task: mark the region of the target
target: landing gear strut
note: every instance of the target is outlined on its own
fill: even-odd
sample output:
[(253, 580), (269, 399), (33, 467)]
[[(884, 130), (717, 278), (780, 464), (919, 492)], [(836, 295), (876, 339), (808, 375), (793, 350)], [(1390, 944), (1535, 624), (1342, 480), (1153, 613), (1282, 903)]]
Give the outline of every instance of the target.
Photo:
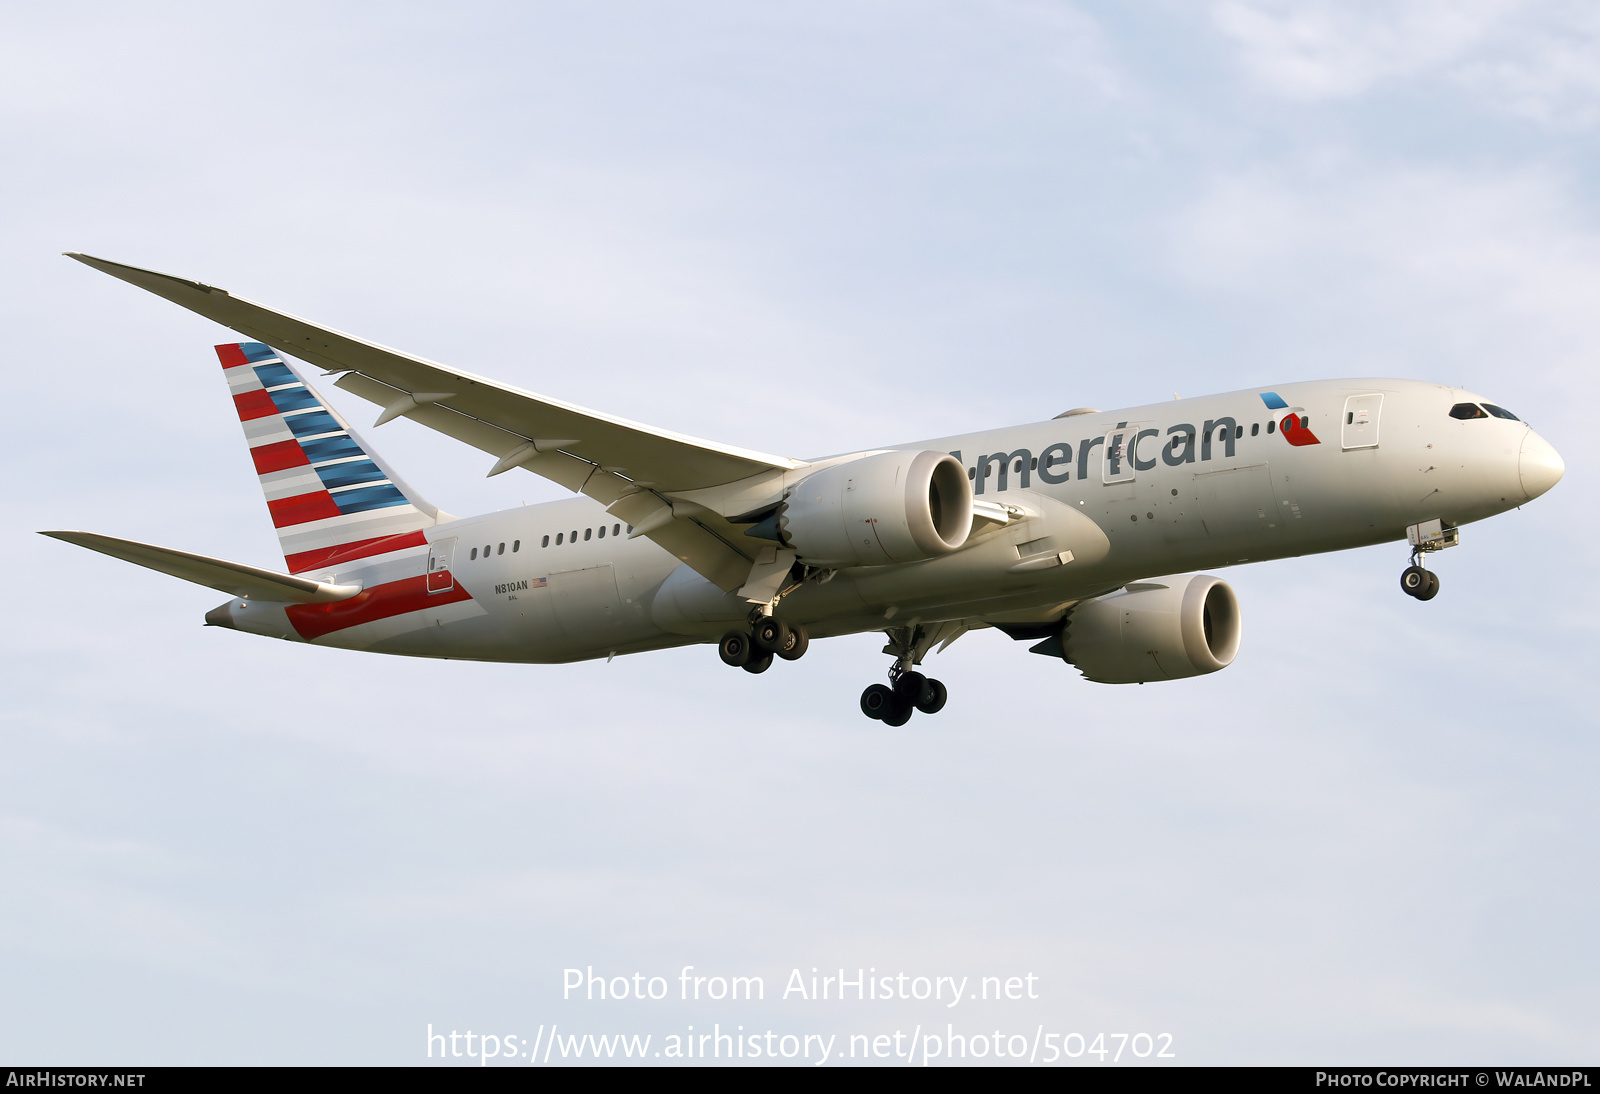
[(915, 710), (931, 715), (942, 710), (948, 698), (948, 691), (941, 681), (929, 678), (914, 668), (922, 656), (939, 636), (938, 631), (931, 634), (920, 625), (888, 631), (889, 644), (884, 650), (897, 658), (889, 671), (890, 685), (872, 684), (862, 693), (860, 704), (862, 712), (868, 717), (896, 727), (906, 724)]
[(1420, 550), (1412, 550), (1411, 563), (1402, 573), (1400, 580), (1402, 591), (1420, 601), (1431, 600), (1440, 590), (1440, 580), (1436, 574), (1423, 568), (1424, 556)]

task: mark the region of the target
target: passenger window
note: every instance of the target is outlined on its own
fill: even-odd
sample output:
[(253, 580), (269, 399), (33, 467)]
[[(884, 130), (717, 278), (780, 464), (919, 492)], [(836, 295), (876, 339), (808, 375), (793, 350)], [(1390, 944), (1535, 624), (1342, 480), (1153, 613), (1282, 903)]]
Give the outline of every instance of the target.
[(594, 529), (590, 528), (585, 529), (584, 538), (586, 542), (592, 539), (593, 530)]
[(562, 545), (564, 538), (564, 534), (559, 532), (556, 536), (556, 545)]
[(486, 544), (483, 550), (483, 554), (485, 558), (489, 557), (491, 553), (491, 546)]
[(976, 476), (976, 467), (972, 468), (969, 468), (968, 473), (969, 480), (974, 480)]
[(512, 549), (513, 553), (517, 553), (520, 549), (520, 539), (513, 541)]
[(1253, 423), (1251, 429), (1251, 434), (1253, 437), (1259, 435), (1260, 429), (1260, 423)]
[[(612, 532), (613, 536), (620, 534), (620, 524), (614, 524)], [(630, 530), (631, 532), (631, 525)]]
[(1037, 470), (1038, 464), (1038, 460), (1036, 456), (1030, 460), (1030, 470)]
[(569, 538), (571, 542), (576, 543), (578, 539), (578, 535), (576, 530), (572, 530)]
[(543, 536), (541, 547), (546, 549), (550, 543), (550, 538), (548, 534)]
[(605, 538), (606, 530), (603, 525), (598, 528), (598, 538)]
[(1487, 413), (1474, 403), (1460, 403), (1453, 406), (1449, 412), (1450, 417), (1461, 420), (1466, 420), (1489, 417)]
[(1309, 417), (1303, 414), (1300, 418), (1300, 425), (1303, 430), (1309, 427)]
[(626, 526), (629, 534), (633, 533), (634, 526), (630, 524)]
[(475, 546), (474, 548), (472, 548), (469, 560), (476, 560), (478, 555), (478, 550)]
[(1235, 439), (1240, 439), (1243, 435), (1243, 428), (1241, 424), (1240, 426), (1236, 426), (1235, 433)]
[(505, 543), (501, 541), (498, 545), (496, 553), (499, 555), (503, 555), (505, 552)]
[(1498, 418), (1515, 421), (1520, 421), (1522, 420), (1509, 411), (1493, 404), (1486, 403), (1482, 405), (1490, 414)]
[(1013, 473), (1018, 474), (1022, 473), (1022, 462), (1019, 458), (1016, 462), (1013, 469)]
[(1276, 429), (1276, 420), (1269, 420), (1267, 424), (1267, 432), (1269, 435), (1274, 433)]

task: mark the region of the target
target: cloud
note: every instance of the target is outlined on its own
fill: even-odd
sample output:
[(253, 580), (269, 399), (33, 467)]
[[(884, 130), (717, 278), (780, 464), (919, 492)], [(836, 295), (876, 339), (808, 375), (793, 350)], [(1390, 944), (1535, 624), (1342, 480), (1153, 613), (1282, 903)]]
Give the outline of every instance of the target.
[(1283, 3), (1278, 0), (1224, 0), (1213, 8), (1213, 24), (1237, 46), (1243, 66), (1259, 84), (1284, 96), (1306, 101), (1350, 99), (1404, 80), (1435, 78), (1467, 91), (1480, 106), (1550, 125), (1589, 125), (1600, 117), (1600, 13), (1593, 5), (1561, 0), (1407, 0), (1389, 3)]
[(1546, 18), (1514, 21), (1494, 36), (1497, 48), (1466, 59), (1453, 73), (1455, 79), (1498, 109), (1551, 126), (1584, 127), (1600, 122), (1600, 10), (1588, 3), (1542, 4)]
[(1273, 0), (1225, 0), (1213, 9), (1214, 24), (1239, 46), (1245, 66), (1258, 80), (1282, 94), (1305, 99), (1340, 98), (1359, 95), (1384, 80), (1424, 71), (1454, 59), (1478, 43), (1517, 4), (1515, 0), (1410, 0), (1398, 3), (1284, 3)]

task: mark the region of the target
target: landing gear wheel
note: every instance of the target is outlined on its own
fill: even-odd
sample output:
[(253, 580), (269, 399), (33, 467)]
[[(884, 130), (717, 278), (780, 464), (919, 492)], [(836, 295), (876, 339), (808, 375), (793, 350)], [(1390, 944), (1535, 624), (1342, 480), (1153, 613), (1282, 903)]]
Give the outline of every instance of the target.
[(719, 642), (718, 652), (723, 662), (732, 667), (743, 667), (750, 661), (753, 653), (750, 636), (736, 631), (725, 634)]
[(779, 652), (789, 643), (790, 629), (778, 618), (769, 616), (761, 619), (755, 625), (752, 638), (757, 650), (770, 654)]
[(910, 718), (913, 711), (913, 706), (896, 697), (891, 707), (881, 715), (881, 721), (886, 725), (898, 727), (905, 725)]
[(1430, 581), (1431, 576), (1428, 571), (1417, 565), (1407, 567), (1402, 573), (1400, 580), (1402, 590), (1408, 595), (1418, 599), (1428, 599), (1425, 595), (1430, 587), (1437, 592), (1437, 579)]
[(773, 654), (767, 653), (755, 656), (742, 666), (746, 672), (754, 674), (765, 672), (771, 665), (773, 661)]
[(927, 678), (921, 673), (911, 669), (900, 674), (894, 683), (894, 690), (898, 699), (908, 706), (916, 705), (923, 696)]
[(1440, 587), (1440, 578), (1430, 570), (1427, 574), (1427, 584), (1425, 589), (1415, 594), (1416, 598), (1421, 601), (1428, 601), (1436, 596)]
[(804, 628), (799, 626), (789, 627), (789, 635), (787, 643), (776, 651), (777, 656), (786, 660), (793, 661), (800, 659), (807, 651), (809, 640), (808, 634)]
[(922, 690), (922, 695), (915, 704), (917, 710), (925, 714), (936, 714), (945, 706), (948, 696), (948, 691), (941, 681), (931, 678), (926, 680)]
[(882, 719), (885, 713), (895, 708), (895, 699), (893, 691), (887, 686), (882, 684), (872, 684), (865, 689), (860, 700), (860, 706), (863, 714), (872, 719)]

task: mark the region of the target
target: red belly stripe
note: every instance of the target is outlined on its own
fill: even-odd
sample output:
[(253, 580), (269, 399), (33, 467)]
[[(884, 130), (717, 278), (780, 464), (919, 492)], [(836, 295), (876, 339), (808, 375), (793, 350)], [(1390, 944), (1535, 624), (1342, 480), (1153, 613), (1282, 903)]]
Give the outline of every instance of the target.
[(354, 626), (403, 614), (473, 599), (459, 583), (451, 591), (429, 594), (426, 588), (426, 574), (375, 586), (348, 600), (325, 604), (298, 604), (285, 609), (289, 620), (299, 635), (307, 641)]

